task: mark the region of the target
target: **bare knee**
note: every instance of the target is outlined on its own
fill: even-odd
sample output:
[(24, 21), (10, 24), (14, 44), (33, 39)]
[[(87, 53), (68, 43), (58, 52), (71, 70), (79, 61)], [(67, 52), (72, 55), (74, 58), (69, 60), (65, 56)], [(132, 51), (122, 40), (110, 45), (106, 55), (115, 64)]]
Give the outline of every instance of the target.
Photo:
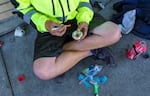
[(56, 72), (55, 71), (55, 66), (54, 65), (56, 64), (51, 64), (53, 63), (48, 61), (50, 60), (44, 59), (38, 59), (34, 61), (33, 68), (34, 74), (39, 78), (43, 80), (48, 80), (53, 78), (57, 76)]
[(108, 21), (106, 22), (101, 25), (96, 27), (93, 31), (94, 34), (98, 35), (105, 40), (106, 38), (107, 42), (108, 42), (112, 44), (117, 42), (117, 40), (118, 42), (121, 37), (121, 34), (120, 29), (118, 25), (110, 21)]
[(110, 37), (109, 37), (113, 44), (114, 43), (115, 43), (120, 40), (121, 36), (122, 37), (120, 29), (118, 25), (110, 21), (106, 22), (110, 24), (110, 27), (111, 31), (110, 34), (111, 34)]

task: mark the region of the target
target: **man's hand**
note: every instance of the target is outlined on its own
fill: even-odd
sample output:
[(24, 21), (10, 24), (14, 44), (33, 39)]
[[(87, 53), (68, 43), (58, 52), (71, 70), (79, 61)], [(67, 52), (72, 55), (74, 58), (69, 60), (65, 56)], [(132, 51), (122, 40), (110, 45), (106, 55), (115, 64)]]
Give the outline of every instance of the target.
[[(64, 35), (67, 29), (67, 27), (65, 26), (60, 27), (61, 25), (54, 22), (50, 20), (48, 20), (45, 22), (45, 26), (47, 30), (48, 30), (51, 35), (58, 36), (60, 37)], [(53, 28), (59, 28), (57, 30), (53, 30)]]
[(81, 39), (83, 39), (87, 36), (88, 28), (88, 24), (85, 22), (81, 22), (79, 25), (77, 30), (83, 32), (83, 35)]

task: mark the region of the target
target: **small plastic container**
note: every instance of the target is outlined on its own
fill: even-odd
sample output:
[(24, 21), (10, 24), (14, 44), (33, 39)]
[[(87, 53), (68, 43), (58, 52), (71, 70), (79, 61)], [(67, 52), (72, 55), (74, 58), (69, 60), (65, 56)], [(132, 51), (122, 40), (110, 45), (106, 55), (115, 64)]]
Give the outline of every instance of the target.
[(75, 40), (80, 40), (82, 38), (83, 34), (82, 32), (78, 31), (74, 31), (72, 34), (72, 38)]
[(24, 36), (25, 32), (25, 31), (22, 26), (19, 26), (15, 29), (14, 36), (19, 37), (20, 37)]

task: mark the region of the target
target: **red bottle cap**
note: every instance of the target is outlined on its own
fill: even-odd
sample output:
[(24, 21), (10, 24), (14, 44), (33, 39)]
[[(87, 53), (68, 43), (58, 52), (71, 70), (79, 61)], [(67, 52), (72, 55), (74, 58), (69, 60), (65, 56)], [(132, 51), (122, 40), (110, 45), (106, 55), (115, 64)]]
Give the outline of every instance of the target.
[(4, 42), (0, 41), (0, 47), (4, 44), (2, 43)]
[(21, 82), (23, 82), (25, 80), (25, 76), (23, 75), (19, 75), (18, 77), (18, 81)]

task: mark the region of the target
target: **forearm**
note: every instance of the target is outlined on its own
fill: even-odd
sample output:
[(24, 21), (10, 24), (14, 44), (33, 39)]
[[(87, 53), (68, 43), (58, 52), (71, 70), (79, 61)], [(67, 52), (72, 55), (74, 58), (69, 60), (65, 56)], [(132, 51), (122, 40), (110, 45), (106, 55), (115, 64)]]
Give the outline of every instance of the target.
[[(97, 35), (92, 35), (94, 36), (87, 37), (84, 39), (79, 41), (75, 41), (75, 40), (71, 42), (65, 44), (63, 48), (65, 50), (81, 51), (89, 51), (89, 50), (97, 48), (98, 45), (97, 45), (99, 42), (97, 44), (96, 40), (97, 42), (97, 37), (100, 37)], [(100, 45), (100, 46), (104, 46), (102, 45), (104, 44)]]

